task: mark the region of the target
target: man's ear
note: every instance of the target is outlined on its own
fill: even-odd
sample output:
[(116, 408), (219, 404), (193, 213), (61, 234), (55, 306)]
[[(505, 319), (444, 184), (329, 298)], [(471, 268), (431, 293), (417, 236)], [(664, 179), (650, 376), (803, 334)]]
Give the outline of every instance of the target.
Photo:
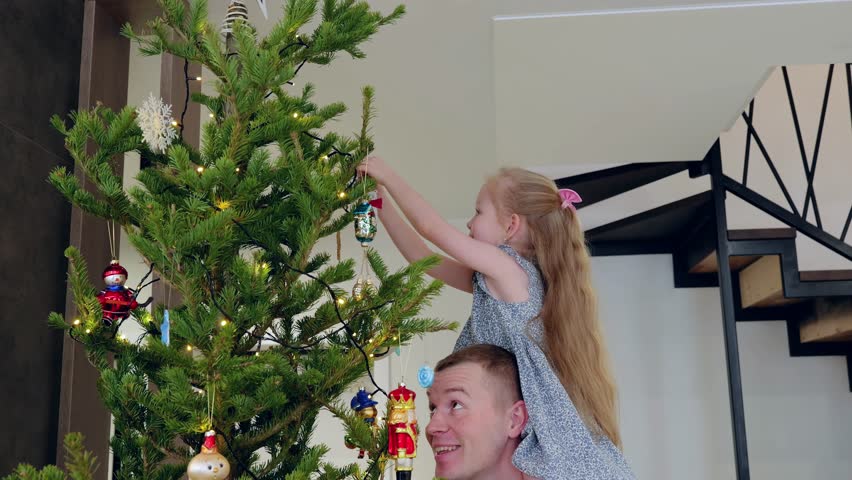
[(509, 410), (509, 438), (518, 438), (522, 433), (529, 419), (525, 403), (523, 400), (519, 400), (512, 405)]

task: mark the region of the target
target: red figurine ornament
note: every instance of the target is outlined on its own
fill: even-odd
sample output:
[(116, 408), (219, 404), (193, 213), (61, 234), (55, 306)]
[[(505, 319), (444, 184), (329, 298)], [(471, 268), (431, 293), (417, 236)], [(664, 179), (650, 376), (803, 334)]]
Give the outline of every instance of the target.
[(387, 422), (389, 439), (388, 446), (389, 456), (395, 460), (396, 480), (411, 480), (412, 476), (413, 462), (416, 456), (418, 428), (415, 410), (415, 393), (407, 388), (404, 383), (400, 383), (397, 389), (392, 390), (389, 395), (390, 411)]
[(113, 260), (107, 268), (103, 272), (102, 276), (107, 287), (96, 295), (103, 311), (103, 323), (110, 327), (114, 322), (128, 318), (132, 310), (136, 309), (139, 305), (136, 300), (136, 293), (131, 289), (124, 286), (127, 279), (128, 273), (126, 269), (119, 264), (117, 260)]

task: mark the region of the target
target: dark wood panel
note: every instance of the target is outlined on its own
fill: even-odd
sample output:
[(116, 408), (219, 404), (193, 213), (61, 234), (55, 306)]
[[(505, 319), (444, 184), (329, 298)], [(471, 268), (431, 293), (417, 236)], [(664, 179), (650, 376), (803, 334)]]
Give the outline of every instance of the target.
[[(120, 24), (108, 9), (95, 0), (86, 0), (85, 7), (80, 73), (79, 108), (90, 108), (99, 102), (115, 110), (119, 109), (126, 104), (130, 45), (128, 40), (120, 36)], [(60, 446), (65, 433), (79, 431), (86, 435), (86, 445), (100, 460), (101, 467), (96, 474), (96, 480), (106, 480), (108, 476), (110, 417), (97, 392), (98, 372), (89, 363), (81, 346), (66, 336), (64, 340), (61, 396), (60, 401), (58, 442)], [(86, 214), (74, 207), (71, 218), (70, 243), (80, 249), (88, 262), (91, 281), (96, 285), (103, 283), (100, 277), (102, 268), (111, 260), (105, 221)], [(70, 321), (77, 312), (69, 291), (66, 302), (66, 318)], [(93, 189), (91, 185), (79, 171), (75, 173), (86, 188)], [(123, 158), (117, 158), (115, 165), (117, 169), (123, 168)], [(57, 463), (63, 465), (61, 446), (57, 456)]]

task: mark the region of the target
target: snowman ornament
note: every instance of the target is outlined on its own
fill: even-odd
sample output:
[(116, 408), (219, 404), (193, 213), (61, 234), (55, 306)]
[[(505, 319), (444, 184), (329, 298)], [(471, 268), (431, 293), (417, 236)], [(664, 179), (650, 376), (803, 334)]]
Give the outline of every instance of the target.
[(119, 264), (117, 260), (113, 260), (110, 264), (103, 272), (102, 277), (106, 287), (96, 295), (101, 306), (103, 313), (102, 319), (105, 325), (111, 326), (116, 322), (123, 320), (129, 317), (132, 311), (141, 306), (136, 301), (137, 294), (134, 290), (124, 286), (127, 279), (128, 273), (126, 269)]
[(215, 431), (211, 430), (205, 433), (205, 440), (200, 453), (191, 459), (188, 465), (187, 472), (189, 480), (228, 480), (230, 472), (230, 466), (226, 458), (218, 452), (216, 445), (216, 436)]

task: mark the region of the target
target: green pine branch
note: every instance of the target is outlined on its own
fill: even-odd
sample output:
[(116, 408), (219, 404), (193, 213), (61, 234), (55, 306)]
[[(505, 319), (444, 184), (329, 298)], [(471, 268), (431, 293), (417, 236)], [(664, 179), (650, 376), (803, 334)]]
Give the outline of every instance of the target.
[(3, 477), (3, 480), (69, 480), (92, 480), (98, 467), (97, 459), (92, 453), (86, 450), (83, 444), (85, 438), (79, 433), (73, 432), (66, 435), (63, 443), (65, 451), (65, 460), (66, 472), (50, 464), (41, 470), (27, 464), (20, 464), (14, 472), (7, 476)]

